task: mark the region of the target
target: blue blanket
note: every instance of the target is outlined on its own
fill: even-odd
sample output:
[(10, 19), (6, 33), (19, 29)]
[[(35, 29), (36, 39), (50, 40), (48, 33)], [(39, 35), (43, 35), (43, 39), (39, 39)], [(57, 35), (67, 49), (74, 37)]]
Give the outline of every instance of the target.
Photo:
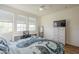
[[(20, 40), (15, 43), (14, 41), (13, 43), (12, 46), (10, 44), (7, 44), (6, 45), (2, 43), (0, 43), (0, 44), (4, 45), (5, 47), (0, 46), (0, 51), (2, 49), (2, 51), (4, 51), (5, 52), (7, 50), (8, 52), (5, 53), (10, 53), (9, 51), (12, 51), (13, 48), (14, 50), (18, 50), (19, 52), (23, 51), (23, 49), (25, 49), (27, 55), (31, 51), (33, 54), (36, 54), (37, 53), (37, 54), (40, 54), (41, 53), (41, 54), (52, 54), (53, 53), (53, 54), (63, 54), (64, 53), (64, 45), (61, 43), (60, 42), (56, 42), (51, 40), (43, 39), (43, 38), (39, 38), (39, 37), (29, 37), (30, 38), (22, 39), (22, 40)], [(14, 47), (12, 47), (14, 45)], [(16, 47), (14, 48), (14, 47)], [(17, 51), (16, 52), (17, 53)], [(28, 53), (27, 52), (28, 51)], [(38, 52), (38, 51), (40, 51)], [(10, 43), (11, 43), (11, 42)], [(12, 48), (11, 47), (12, 47)], [(33, 49), (34, 49), (34, 50)], [(20, 51), (19, 51), (20, 50)], [(29, 50), (29, 51), (28, 50)], [(23, 54), (23, 53), (22, 54)]]

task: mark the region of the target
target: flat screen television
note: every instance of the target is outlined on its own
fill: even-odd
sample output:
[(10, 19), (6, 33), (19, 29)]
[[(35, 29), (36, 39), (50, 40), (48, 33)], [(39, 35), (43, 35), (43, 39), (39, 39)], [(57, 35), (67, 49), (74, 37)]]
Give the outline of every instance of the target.
[(58, 21), (54, 21), (54, 27), (66, 27), (66, 20), (60, 20)]

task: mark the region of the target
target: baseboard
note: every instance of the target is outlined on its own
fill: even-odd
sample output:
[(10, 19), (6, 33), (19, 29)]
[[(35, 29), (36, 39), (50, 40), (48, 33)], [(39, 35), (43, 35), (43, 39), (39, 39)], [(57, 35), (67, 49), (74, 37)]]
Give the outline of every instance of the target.
[(64, 44), (67, 45), (72, 46), (78, 48), (79, 48), (79, 47), (71, 44)]

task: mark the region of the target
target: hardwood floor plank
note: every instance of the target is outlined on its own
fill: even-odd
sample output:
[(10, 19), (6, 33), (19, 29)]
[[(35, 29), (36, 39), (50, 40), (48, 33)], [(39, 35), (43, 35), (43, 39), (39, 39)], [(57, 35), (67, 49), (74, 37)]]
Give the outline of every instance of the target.
[(79, 47), (74, 46), (67, 44), (65, 46), (65, 54), (79, 54)]

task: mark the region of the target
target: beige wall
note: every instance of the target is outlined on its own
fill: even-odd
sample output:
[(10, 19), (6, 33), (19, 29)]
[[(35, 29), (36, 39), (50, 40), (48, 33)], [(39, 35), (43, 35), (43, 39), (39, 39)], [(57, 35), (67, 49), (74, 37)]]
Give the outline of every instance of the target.
[(53, 30), (53, 21), (56, 20), (61, 20), (66, 19), (67, 21), (66, 35), (66, 43), (77, 46), (79, 46), (79, 7), (75, 7), (75, 8), (68, 9), (58, 12), (47, 15), (41, 17), (41, 25), (45, 26), (44, 27), (44, 36), (49, 39), (53, 40), (53, 33), (54, 35)]

